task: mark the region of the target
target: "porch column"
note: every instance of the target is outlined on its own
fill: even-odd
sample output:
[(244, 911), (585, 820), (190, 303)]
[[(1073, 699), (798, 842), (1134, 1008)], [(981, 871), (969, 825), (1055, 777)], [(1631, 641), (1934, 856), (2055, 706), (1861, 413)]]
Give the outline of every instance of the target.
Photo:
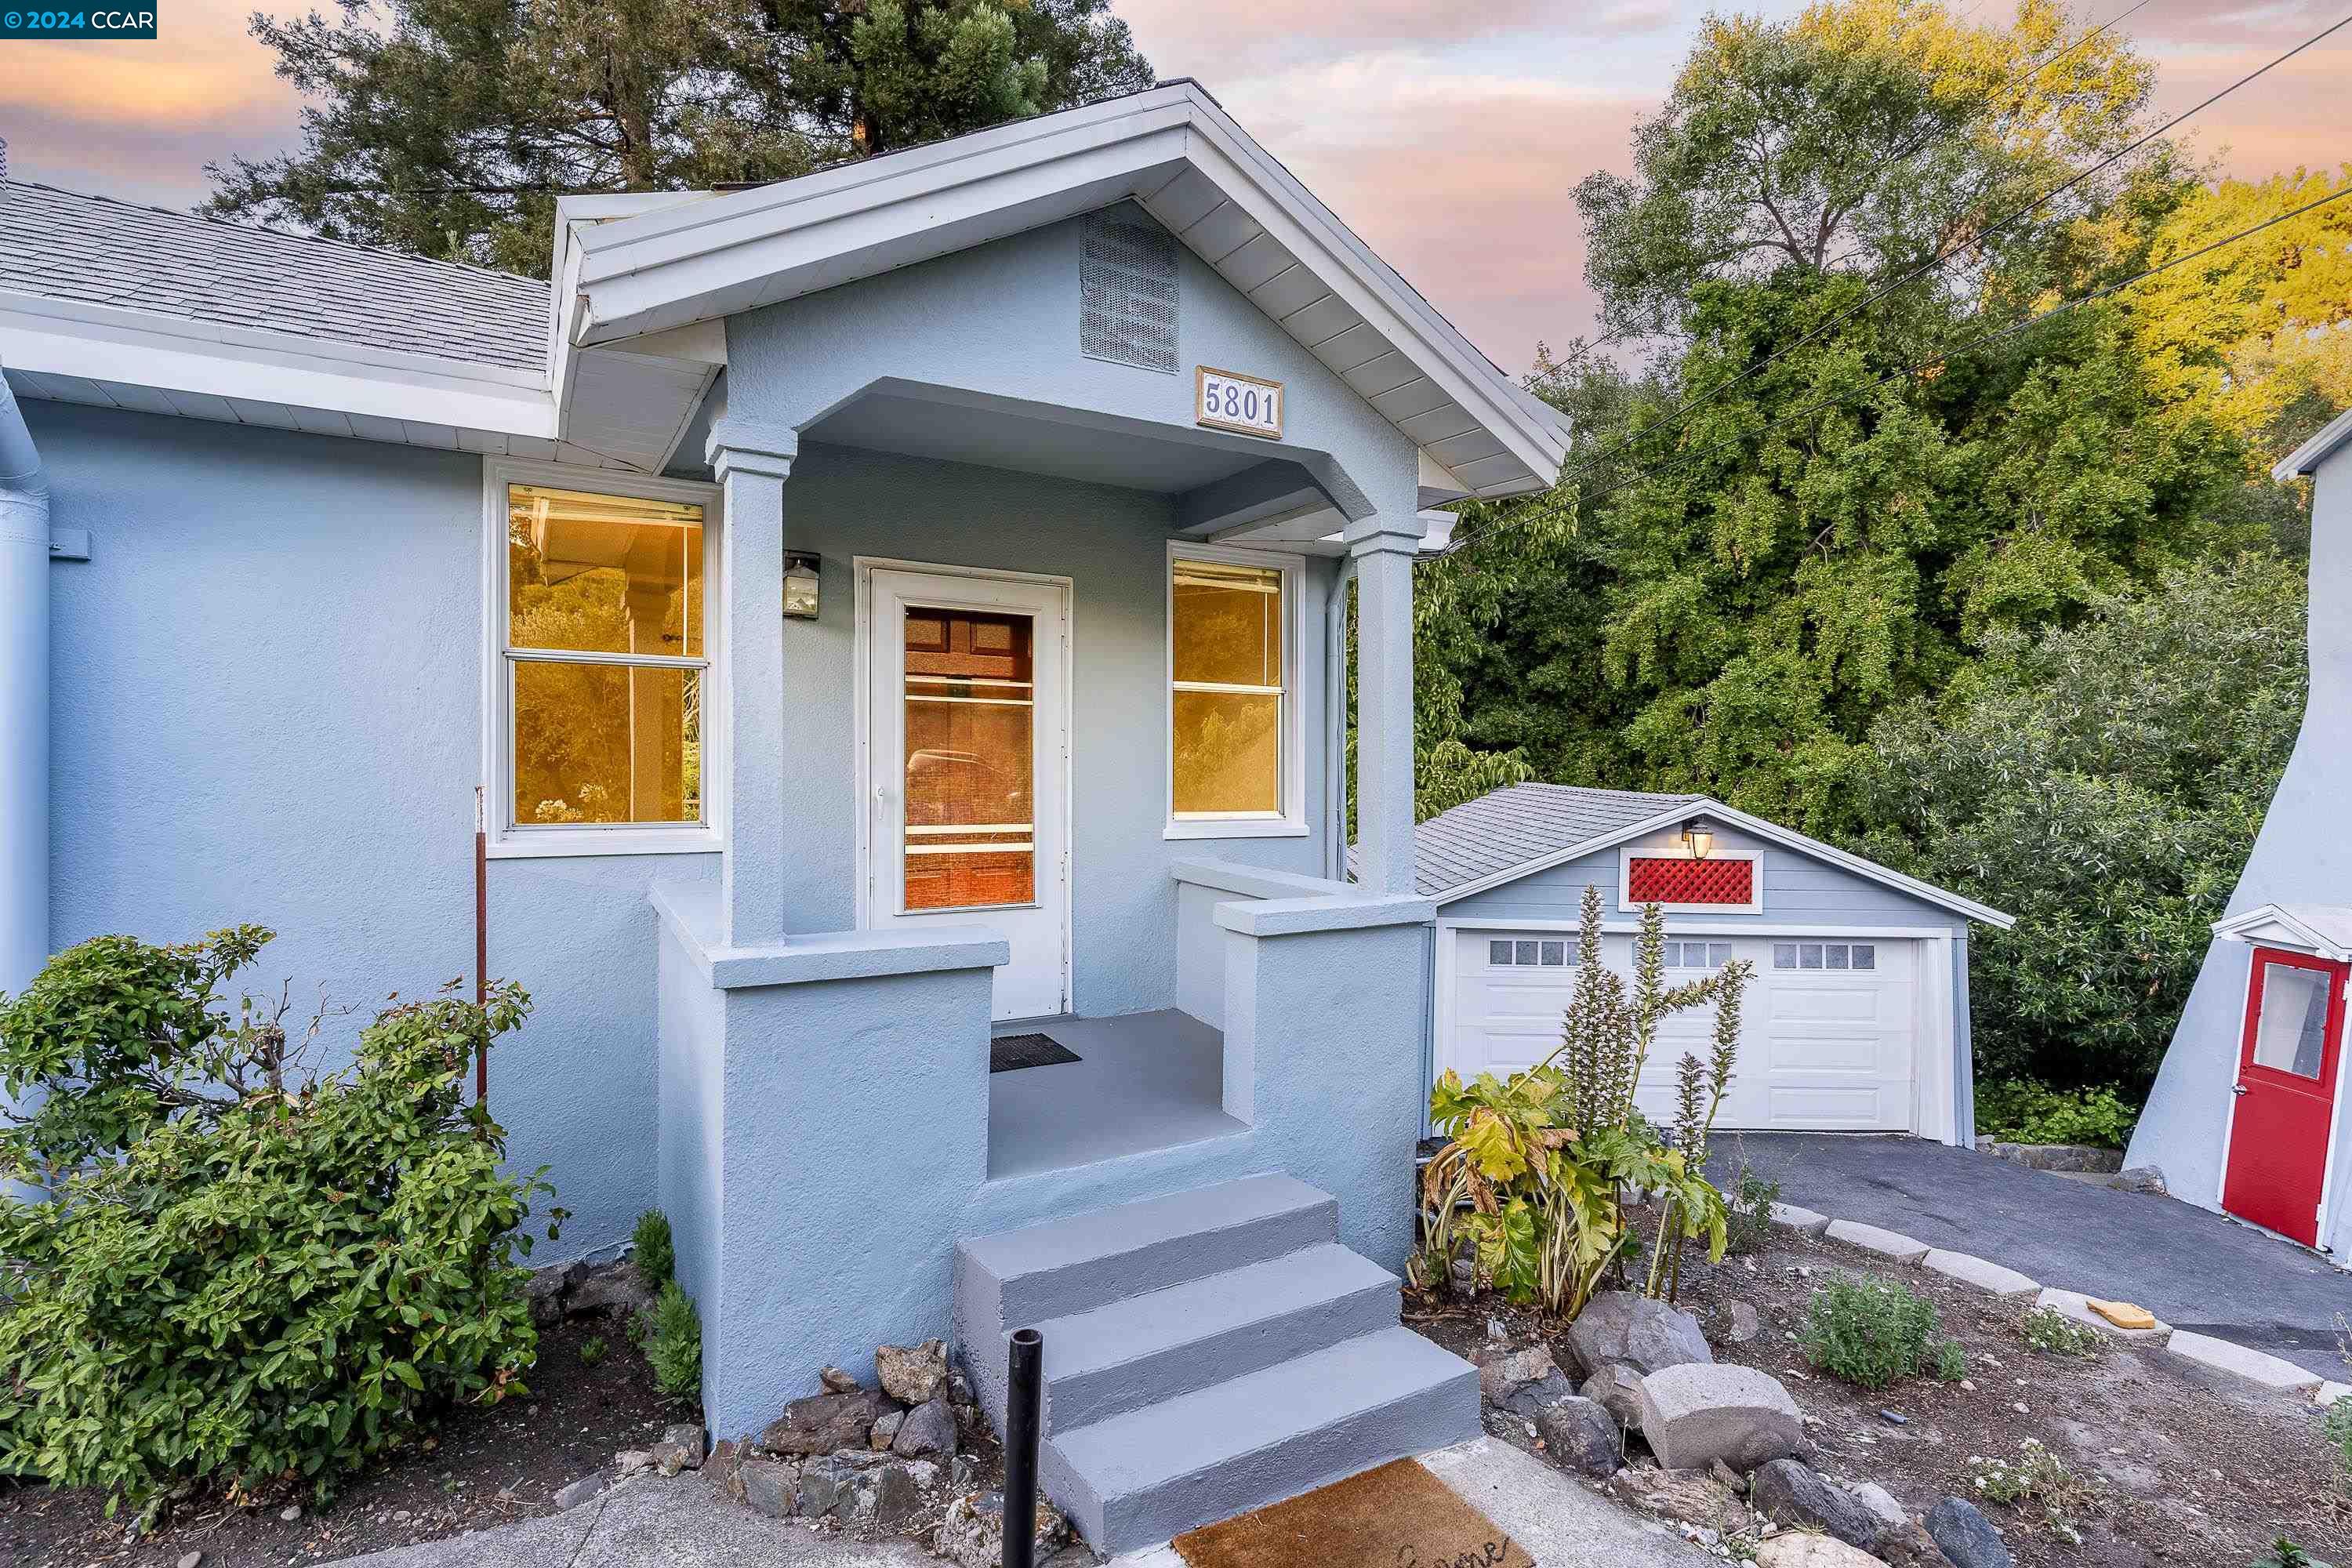
[(785, 937), (784, 878), (787, 836), (782, 756), (785, 739), (782, 613), (783, 526), (782, 488), (797, 452), (797, 432), (791, 427), (728, 416), (713, 426), (706, 451), (723, 492), (719, 566), (722, 679), (716, 710), (729, 846), (722, 858), (721, 940), (730, 948), (774, 944)]
[(1412, 568), (1419, 552), (1423, 525), (1415, 519), (1403, 522), (1376, 516), (1349, 523), (1343, 534), (1358, 571), (1357, 833), (1360, 882), (1372, 891), (1400, 895), (1413, 893), (1414, 749)]

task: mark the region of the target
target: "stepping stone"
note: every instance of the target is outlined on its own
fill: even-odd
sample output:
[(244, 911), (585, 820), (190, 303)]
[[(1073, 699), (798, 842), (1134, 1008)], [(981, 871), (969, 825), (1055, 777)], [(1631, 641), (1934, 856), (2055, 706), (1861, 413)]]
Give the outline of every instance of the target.
[(2248, 1381), (2274, 1392), (2307, 1394), (2318, 1390), (2323, 1379), (2285, 1360), (2213, 1337), (2185, 1331), (2175, 1331), (2166, 1343), (2168, 1351), (2197, 1364)]
[(2156, 1327), (2156, 1319), (2145, 1309), (2131, 1303), (2085, 1298), (2085, 1307), (2117, 1328), (2134, 1331), (2148, 1331)]
[(1831, 1221), (1824, 1233), (1828, 1239), (1843, 1242), (1907, 1263), (1917, 1263), (1931, 1250), (1927, 1244), (1905, 1235), (1856, 1222), (1843, 1219)]
[(2083, 1293), (2045, 1287), (2035, 1300), (2038, 1306), (2053, 1309), (2074, 1320), (2107, 1331), (2118, 1333), (2126, 1339), (2140, 1340), (2158, 1338), (2171, 1332), (2169, 1326), (2151, 1316), (2149, 1329), (2126, 1329), (2103, 1317), (2092, 1309), (2089, 1298)]
[(1939, 1249), (1930, 1249), (1920, 1261), (1923, 1267), (2002, 1297), (2038, 1293), (2039, 1283), (2019, 1272), (1975, 1256)]

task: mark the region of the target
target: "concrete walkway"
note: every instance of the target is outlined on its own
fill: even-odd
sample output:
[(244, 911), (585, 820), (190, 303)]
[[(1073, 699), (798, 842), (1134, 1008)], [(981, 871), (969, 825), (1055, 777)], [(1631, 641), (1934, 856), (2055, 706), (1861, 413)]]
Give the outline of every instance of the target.
[[(873, 1544), (814, 1531), (793, 1521), (771, 1520), (721, 1498), (698, 1475), (669, 1479), (641, 1476), (564, 1513), (464, 1536), (341, 1560), (341, 1568), (941, 1568), (942, 1562), (905, 1539)], [(1534, 1458), (1492, 1439), (1481, 1438), (1423, 1457), (1420, 1462), (1511, 1536), (1545, 1568), (1709, 1568), (1716, 1561), (1655, 1521), (1640, 1518)], [(1160, 1547), (1114, 1559), (1114, 1568), (1184, 1568), (1174, 1551)]]
[(1716, 1138), (1708, 1174), (1726, 1186), (1737, 1178), (1740, 1160), (1780, 1184), (1783, 1202), (1906, 1234), (1931, 1246), (1974, 1254), (2019, 1270), (2043, 1285), (2136, 1302), (2172, 1325), (2276, 1354), (2327, 1379), (2352, 1382), (2352, 1366), (2337, 1350), (2336, 1323), (2339, 1314), (2352, 1317), (2352, 1276), (2313, 1254), (2216, 1214), (2170, 1198), (2123, 1192), (2026, 1168), (2015, 1163), (1911, 1138), (1864, 1135), (1748, 1133)]

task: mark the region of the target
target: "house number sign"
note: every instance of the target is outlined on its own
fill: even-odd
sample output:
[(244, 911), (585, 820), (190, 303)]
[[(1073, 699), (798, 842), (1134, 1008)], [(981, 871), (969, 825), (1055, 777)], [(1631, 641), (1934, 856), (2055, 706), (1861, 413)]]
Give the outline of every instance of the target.
[(1201, 365), (1196, 371), (1196, 423), (1202, 426), (1277, 440), (1282, 439), (1284, 389), (1281, 383)]

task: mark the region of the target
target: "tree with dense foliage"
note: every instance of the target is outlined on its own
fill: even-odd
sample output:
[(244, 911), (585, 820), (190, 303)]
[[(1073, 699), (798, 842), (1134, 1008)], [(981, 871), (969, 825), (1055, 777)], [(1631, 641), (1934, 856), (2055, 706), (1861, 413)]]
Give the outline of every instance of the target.
[(2004, 627), (1939, 697), (1913, 699), (1879, 719), (1854, 779), (1866, 830), (1856, 847), (1888, 864), (2016, 914), (2014, 931), (1975, 932), (1969, 981), (1977, 1071), (1984, 1080), (2030, 1077), (2062, 1085), (2121, 1084), (2135, 1104), (2153, 1078), (2300, 728), (2305, 689), (2304, 572), (2271, 554), (2170, 570), (2154, 585), (2099, 602), (2079, 625), (2032, 633)]
[(0, 1312), (0, 1472), (92, 1488), (147, 1510), (183, 1483), (329, 1498), (344, 1473), (405, 1443), (442, 1410), (520, 1393), (537, 1345), (515, 1252), (531, 1247), (520, 1228), (546, 1183), (504, 1170), (504, 1133), (466, 1092), (475, 1056), (520, 1023), (530, 1001), (517, 986), (494, 984), (481, 1005), (451, 996), (391, 1005), (360, 1033), (349, 1068), (318, 1077), (300, 1059), (315, 1030), (289, 1042), (281, 1005), (248, 1004), (231, 1016), (218, 990), (270, 937), (248, 925), (176, 948), (102, 936), (56, 955), (21, 994), (0, 1004), (0, 1076), (36, 1105), (0, 1133), (0, 1176), (48, 1187), (48, 1202), (0, 1198), (0, 1256), (8, 1258), (7, 1310)]
[(278, 54), (278, 70), (307, 98), (299, 152), (210, 168), (218, 187), (205, 210), (215, 216), (289, 222), (327, 236), (541, 276), (551, 264), (553, 200), (562, 194), (677, 190), (772, 180), (1150, 85), (1153, 73), (1104, 0), (341, 0), (335, 16), (253, 17), (253, 34)]

